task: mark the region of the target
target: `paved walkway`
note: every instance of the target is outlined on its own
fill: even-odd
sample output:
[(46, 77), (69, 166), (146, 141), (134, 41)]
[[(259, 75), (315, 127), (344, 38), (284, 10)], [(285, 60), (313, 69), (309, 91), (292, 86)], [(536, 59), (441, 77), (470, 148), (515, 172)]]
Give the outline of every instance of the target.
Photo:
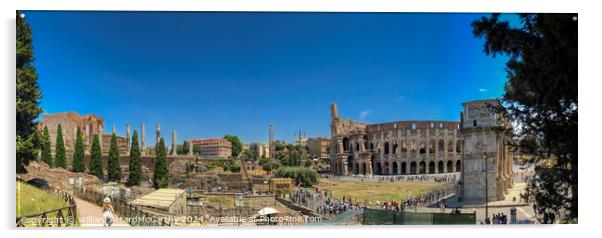
[[(77, 207), (78, 216), (81, 227), (103, 227), (102, 222), (102, 208), (95, 204), (86, 201), (74, 196)], [(112, 227), (120, 227), (129, 226), (129, 224), (119, 217), (114, 214), (114, 221)]]

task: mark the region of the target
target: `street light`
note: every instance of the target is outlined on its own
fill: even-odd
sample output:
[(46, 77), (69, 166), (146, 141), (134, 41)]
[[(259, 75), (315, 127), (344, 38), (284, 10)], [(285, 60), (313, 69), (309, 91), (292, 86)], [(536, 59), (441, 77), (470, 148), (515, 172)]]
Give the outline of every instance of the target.
[(485, 177), (485, 213), (486, 217), (485, 222), (486, 224), (490, 224), (488, 213), (488, 161), (486, 151), (483, 152), (483, 157), (485, 165), (484, 167)]

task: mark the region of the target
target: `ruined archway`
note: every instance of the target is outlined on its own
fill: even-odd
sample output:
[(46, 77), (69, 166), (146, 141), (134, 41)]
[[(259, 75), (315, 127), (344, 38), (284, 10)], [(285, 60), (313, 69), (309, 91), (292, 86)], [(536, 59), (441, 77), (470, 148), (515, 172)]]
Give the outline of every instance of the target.
[(461, 152), (462, 142), (461, 140), (457, 140), (456, 143), (456, 152), (459, 153)]
[(362, 163), (362, 173), (363, 175), (367, 175), (367, 168), (366, 163)]
[(430, 174), (434, 174), (435, 172), (435, 163), (434, 161), (430, 161), (428, 165), (428, 173)]
[(385, 142), (384, 145), (384, 154), (389, 154), (390, 149), (389, 146), (390, 146), (389, 142)]
[(399, 168), (397, 162), (393, 162), (392, 165), (393, 172), (390, 174), (398, 174), (398, 170)]
[(437, 173), (444, 173), (444, 163), (443, 161), (439, 161), (438, 164), (437, 168), (438, 167)]
[(385, 175), (389, 175), (390, 173), (390, 166), (389, 162), (385, 162), (383, 168), (383, 174)]
[(449, 173), (454, 172), (453, 163), (450, 159), (448, 162), (447, 160), (447, 172)]
[(436, 149), (436, 142), (435, 140), (431, 140), (429, 143), (429, 154), (431, 154), (435, 153)]
[(410, 164), (410, 174), (415, 174), (417, 173), (417, 169), (416, 162), (412, 161)]
[(406, 167), (406, 162), (402, 162), (401, 165), (401, 174), (404, 175), (407, 173), (406, 170), (407, 172)]
[(443, 139), (440, 139), (438, 143), (438, 151), (440, 152), (444, 152), (444, 143), (445, 143)]
[(456, 172), (460, 172), (461, 170), (461, 161), (459, 160), (456, 161), (456, 166), (455, 170)]
[(350, 147), (349, 138), (345, 137), (343, 139), (343, 148), (344, 152), (348, 152), (350, 151)]
[(378, 175), (382, 175), (382, 167), (380, 162), (376, 162), (376, 165), (375, 170), (376, 168), (375, 174)]
[(423, 161), (422, 160), (419, 164), (419, 172), (417, 173), (421, 174), (425, 174), (426, 172), (426, 163)]
[(348, 170), (347, 168), (348, 173), (353, 173), (353, 157), (352, 155), (348, 156), (347, 161)]

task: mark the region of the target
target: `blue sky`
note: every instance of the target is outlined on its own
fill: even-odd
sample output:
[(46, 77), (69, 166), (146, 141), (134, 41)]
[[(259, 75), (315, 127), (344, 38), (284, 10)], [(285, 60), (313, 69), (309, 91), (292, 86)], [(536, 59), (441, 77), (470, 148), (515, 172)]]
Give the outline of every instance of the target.
[(458, 120), (462, 101), (501, 97), (506, 79), (504, 68), (507, 57), (487, 57), (482, 50), (483, 40), (472, 37), (470, 23), (484, 14), (310, 13), (219, 13), (185, 12), (74, 12), (25, 11), (26, 17), (32, 28), (39, 81), (43, 96), (41, 105), (45, 113), (75, 111), (81, 114), (94, 113), (104, 117), (107, 133), (113, 123), (117, 125), (118, 134), (124, 134), (126, 122), (138, 129), (141, 122), (147, 125), (147, 141), (153, 143), (154, 127), (158, 121), (164, 134), (176, 129), (179, 142), (192, 138), (221, 137), (225, 134), (237, 134), (244, 142), (267, 141), (269, 123), (274, 123), (277, 139), (293, 140), (295, 131), (302, 128), (308, 136), (329, 136), (329, 103), (337, 103), (342, 117), (372, 123), (402, 120)]

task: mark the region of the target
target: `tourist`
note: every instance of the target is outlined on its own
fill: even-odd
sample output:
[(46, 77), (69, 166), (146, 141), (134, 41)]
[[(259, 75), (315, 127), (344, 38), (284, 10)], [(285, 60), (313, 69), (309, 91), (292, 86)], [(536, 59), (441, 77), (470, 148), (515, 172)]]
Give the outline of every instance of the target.
[(114, 210), (111, 204), (110, 205), (111, 199), (108, 197), (107, 197), (103, 200), (102, 213), (103, 211), (102, 218), (103, 216), (102, 223), (103, 221), (103, 226), (108, 227), (109, 227), (112, 225), (113, 221), (113, 216)]

